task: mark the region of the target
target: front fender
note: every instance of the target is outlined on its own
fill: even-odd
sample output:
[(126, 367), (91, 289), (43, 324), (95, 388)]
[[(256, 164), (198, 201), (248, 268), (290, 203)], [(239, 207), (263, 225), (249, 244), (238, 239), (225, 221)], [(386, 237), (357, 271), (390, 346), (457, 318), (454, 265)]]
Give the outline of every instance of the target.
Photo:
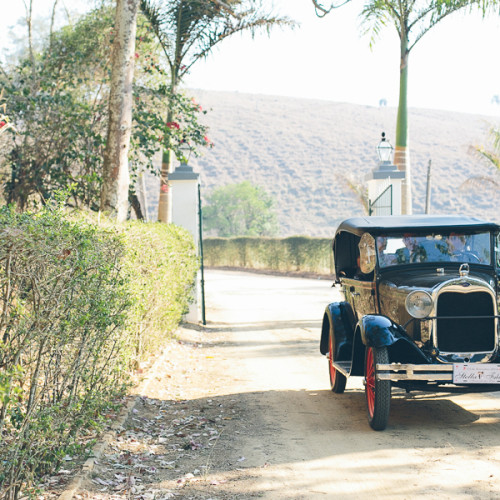
[(354, 340), (353, 359), (351, 375), (364, 375), (364, 367), (365, 349), (368, 347), (380, 348), (378, 347), (388, 347), (389, 351), (389, 357), (391, 362), (413, 363), (419, 364), (426, 363), (432, 363), (432, 359), (419, 349), (407, 334), (404, 328), (391, 321), (388, 317), (379, 315), (366, 315), (359, 322), (356, 328)]
[(359, 324), (361, 339), (364, 345), (368, 347), (373, 347), (377, 348), (382, 347), (389, 347), (405, 336), (404, 335), (399, 326), (391, 321), (388, 317), (379, 315), (364, 315)]

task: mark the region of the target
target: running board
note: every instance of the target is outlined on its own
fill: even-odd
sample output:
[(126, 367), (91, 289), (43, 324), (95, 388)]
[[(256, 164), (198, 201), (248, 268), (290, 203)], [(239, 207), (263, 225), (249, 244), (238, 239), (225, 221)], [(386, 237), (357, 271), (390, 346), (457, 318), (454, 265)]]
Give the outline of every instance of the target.
[[(350, 361), (334, 361), (333, 364), (334, 368), (344, 375), (344, 376), (349, 377), (351, 369), (351, 366), (352, 362)], [(328, 360), (328, 353), (326, 356)]]

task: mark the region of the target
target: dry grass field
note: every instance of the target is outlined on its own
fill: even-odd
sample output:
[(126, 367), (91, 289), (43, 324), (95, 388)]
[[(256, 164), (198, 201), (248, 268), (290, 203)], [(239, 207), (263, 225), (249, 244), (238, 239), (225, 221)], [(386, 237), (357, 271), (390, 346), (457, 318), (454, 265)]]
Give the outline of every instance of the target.
[[(382, 108), (319, 100), (211, 91), (195, 90), (191, 92), (208, 112), (205, 119), (211, 129), (210, 138), (216, 146), (189, 162), (200, 175), (204, 197), (216, 187), (248, 180), (264, 188), (275, 197), (280, 225), (280, 235), (331, 236), (340, 220), (350, 216), (363, 214), (363, 206), (346, 181), (347, 177), (361, 184), (377, 163), (376, 147), (384, 130), (390, 142), (395, 143), (396, 108)], [(495, 177), (500, 181), (500, 173), (482, 163), (470, 153), (470, 146), (485, 143), (488, 129), (498, 118), (434, 110), (410, 109), (410, 139), (413, 185), (414, 213), (423, 213), (425, 208), (427, 167), (430, 159), (432, 163), (431, 213), (462, 213), (500, 221), (498, 189), (486, 182), (464, 187), (463, 183), (472, 176)], [(154, 179), (149, 182), (150, 213), (154, 216), (158, 190)]]

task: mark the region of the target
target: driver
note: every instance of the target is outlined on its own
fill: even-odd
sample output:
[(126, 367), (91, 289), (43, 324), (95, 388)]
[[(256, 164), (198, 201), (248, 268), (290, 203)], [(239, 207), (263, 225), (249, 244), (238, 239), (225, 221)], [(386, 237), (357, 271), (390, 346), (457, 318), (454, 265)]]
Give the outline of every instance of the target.
[(447, 237), (448, 251), (451, 261), (468, 262), (477, 262), (479, 261), (478, 257), (467, 248), (466, 241), (466, 237), (464, 234), (454, 233), (453, 232)]

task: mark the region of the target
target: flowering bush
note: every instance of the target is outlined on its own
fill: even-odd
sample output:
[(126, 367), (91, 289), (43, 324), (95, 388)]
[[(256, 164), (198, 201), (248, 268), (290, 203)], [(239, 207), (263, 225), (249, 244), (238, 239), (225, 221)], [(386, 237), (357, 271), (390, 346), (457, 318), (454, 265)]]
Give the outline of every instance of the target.
[[(131, 137), (134, 143), (140, 141), (142, 150), (144, 146), (152, 152), (156, 150), (161, 146), (172, 150), (178, 160), (183, 160), (183, 148), (187, 143), (192, 153), (196, 156), (200, 156), (200, 149), (204, 147), (213, 148), (214, 144), (208, 137), (208, 127), (200, 123), (200, 117), (207, 113), (194, 99), (181, 92), (172, 93), (170, 86), (159, 84), (153, 93), (149, 94), (148, 101), (136, 99), (136, 108), (135, 119), (141, 129), (141, 133)], [(170, 112), (162, 107), (167, 100), (169, 104)], [(162, 72), (155, 67), (152, 71)], [(151, 102), (157, 102), (158, 106), (152, 105)], [(172, 118), (167, 120), (167, 116)], [(150, 164), (150, 169), (154, 168)]]
[[(18, 131), (19, 140), (2, 141), (1, 158), (7, 169), (2, 180), (6, 200), (17, 204), (20, 209), (28, 209), (51, 198), (55, 191), (75, 185), (69, 204), (98, 211), (102, 177), (102, 164), (107, 131), (110, 60), (109, 48), (113, 40), (113, 8), (104, 7), (87, 14), (73, 26), (67, 26), (52, 35), (52, 39), (34, 59), (27, 58), (0, 74), (0, 88), (4, 88), (9, 104), (9, 114)], [(153, 157), (162, 146), (171, 148), (177, 156), (181, 157), (179, 145), (186, 141), (197, 153), (197, 147), (211, 147), (210, 141), (206, 141), (207, 127), (198, 123), (199, 116), (205, 113), (198, 104), (182, 94), (171, 95), (170, 88), (163, 84), (167, 72), (163, 67), (158, 49), (146, 26), (139, 21), (135, 70), (133, 123), (129, 163), (132, 190), (137, 172), (145, 166), (154, 172)], [(12, 124), (6, 116), (0, 114), (0, 135)], [(172, 119), (167, 119), (170, 107), (173, 111)]]

